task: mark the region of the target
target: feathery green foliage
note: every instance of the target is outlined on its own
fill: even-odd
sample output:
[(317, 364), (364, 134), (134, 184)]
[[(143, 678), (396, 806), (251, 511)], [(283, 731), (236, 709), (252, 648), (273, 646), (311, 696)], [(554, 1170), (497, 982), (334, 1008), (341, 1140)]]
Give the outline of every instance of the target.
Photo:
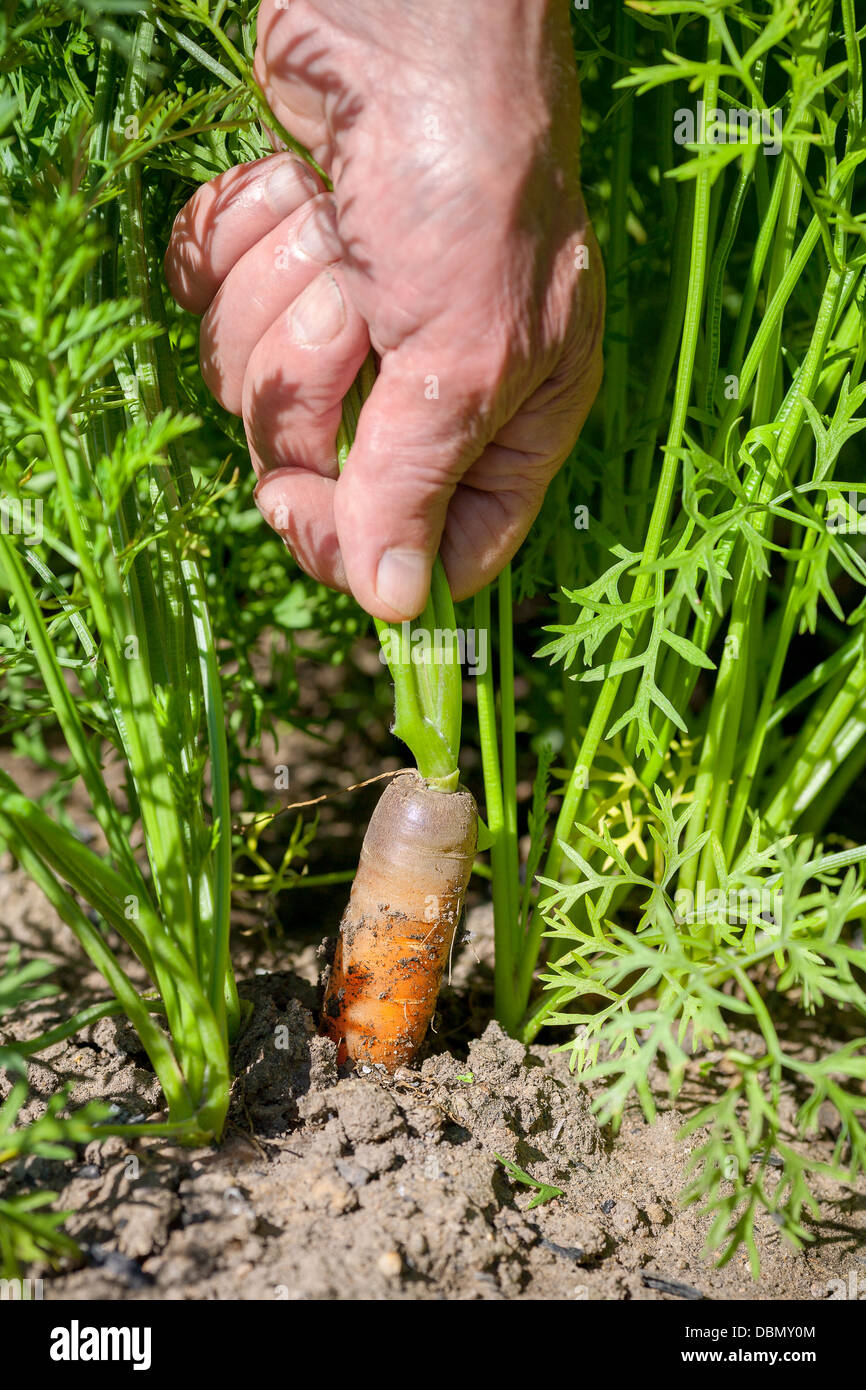
[[(598, 423), (592, 418), (517, 570), (516, 589), (525, 596), (544, 582), (532, 569), (546, 554), (554, 558), (559, 615), (536, 655), (562, 671), (563, 795), (527, 924), (494, 876), (497, 948), (509, 961), (496, 975), (498, 1017), (529, 1041), (544, 1026), (566, 1027), (577, 1070), (604, 1085), (598, 1113), (615, 1124), (633, 1094), (649, 1119), (656, 1113), (652, 1076), (674, 1097), (693, 1058), (725, 1056), (735, 1078), (688, 1125), (699, 1136), (687, 1196), (712, 1215), (709, 1244), (727, 1258), (744, 1242), (756, 1267), (755, 1217), (764, 1208), (795, 1243), (804, 1240), (815, 1170), (849, 1181), (864, 1168), (863, 955), (858, 923), (866, 916), (865, 849), (844, 837), (839, 853), (828, 853), (837, 810), (866, 763), (866, 546), (860, 519), (864, 409), (864, 275), (862, 39), (850, 0), (760, 4), (641, 0), (618, 15), (612, 34), (591, 14), (574, 17), (583, 70), (586, 195), (604, 247), (609, 299), (605, 377)], [(779, 111), (780, 149), (758, 138), (719, 140), (716, 111)], [(806, 1060), (783, 1019), (793, 1010), (816, 1018), (837, 1015), (845, 1041), (828, 1037), (819, 1060)], [(816, 1166), (796, 1150), (825, 1102), (836, 1112), (839, 1136), (832, 1163)], [(677, 153), (673, 133), (691, 111), (697, 138)], [(534, 972), (547, 939), (544, 993), (531, 999)], [(794, 1130), (782, 1123), (782, 1091), (797, 1099)], [(590, 507), (586, 530), (570, 528), (574, 499)], [(761, 1035), (756, 1055), (737, 1044), (740, 1028)], [(495, 730), (485, 760), (495, 782)], [(605, 103), (605, 82), (618, 92), (613, 112)], [(517, 879), (515, 856), (502, 871)]]

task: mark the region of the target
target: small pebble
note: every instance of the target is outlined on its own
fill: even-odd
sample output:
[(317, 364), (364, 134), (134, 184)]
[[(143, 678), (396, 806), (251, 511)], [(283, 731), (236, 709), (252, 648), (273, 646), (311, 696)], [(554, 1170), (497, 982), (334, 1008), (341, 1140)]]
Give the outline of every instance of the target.
[(419, 1082), (416, 1074), (406, 1067), (398, 1067), (394, 1073), (394, 1080), (403, 1083), (418, 1086)]
[(400, 1253), (396, 1250), (389, 1250), (380, 1255), (377, 1261), (377, 1268), (384, 1277), (391, 1279), (399, 1277), (403, 1269), (403, 1262)]

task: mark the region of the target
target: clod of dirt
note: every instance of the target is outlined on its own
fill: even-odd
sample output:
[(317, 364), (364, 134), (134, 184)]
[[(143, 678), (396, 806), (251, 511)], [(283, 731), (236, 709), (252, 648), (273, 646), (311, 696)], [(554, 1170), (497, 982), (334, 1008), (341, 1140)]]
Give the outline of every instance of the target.
[(405, 1120), (393, 1096), (379, 1085), (372, 1085), (363, 1079), (350, 1077), (338, 1089), (319, 1096), (310, 1096), (300, 1103), (299, 1111), (310, 1122), (314, 1123), (325, 1114), (338, 1114), (347, 1141), (352, 1145), (382, 1142), (405, 1128)]
[[(165, 1185), (166, 1174), (160, 1165), (144, 1167), (136, 1156), (130, 1155), (109, 1164), (102, 1173), (95, 1165), (87, 1165), (88, 1177), (79, 1172), (65, 1188), (60, 1199), (61, 1206), (73, 1212), (66, 1223), (66, 1230), (75, 1239), (87, 1245), (95, 1244), (109, 1246), (119, 1254), (132, 1260), (140, 1260), (166, 1244), (170, 1227), (181, 1214), (182, 1205), (171, 1185)], [(89, 1175), (95, 1169), (96, 1177)]]
[(135, 1030), (124, 1017), (109, 1017), (98, 1021), (89, 1031), (90, 1040), (103, 1051), (119, 1056), (131, 1058), (140, 1065), (147, 1065), (147, 1055)]
[(266, 1137), (285, 1134), (297, 1117), (297, 1098), (337, 1082), (336, 1045), (318, 1035), (312, 1014), (317, 1004), (315, 987), (289, 972), (272, 972), (240, 987), (240, 998), (255, 1001), (255, 1009), (237, 1044), (234, 1061), (236, 1079), (232, 1099), (232, 1119)]
[(486, 1131), (491, 1149), (527, 1168), (543, 1181), (555, 1184), (572, 1178), (580, 1155), (583, 1164), (604, 1154), (603, 1140), (586, 1095), (570, 1075), (564, 1080), (519, 1042), (508, 1037), (497, 1023), (489, 1024), (483, 1036), (470, 1044), (467, 1064), (457, 1063), (449, 1055), (426, 1059), (421, 1075), (434, 1086), (433, 1096), (451, 1119), (471, 1132)]

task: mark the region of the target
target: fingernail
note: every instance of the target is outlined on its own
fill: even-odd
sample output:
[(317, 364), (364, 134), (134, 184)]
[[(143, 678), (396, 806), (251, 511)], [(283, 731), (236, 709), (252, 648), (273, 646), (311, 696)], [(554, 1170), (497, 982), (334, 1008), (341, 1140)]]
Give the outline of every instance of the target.
[(431, 561), (425, 553), (415, 550), (392, 548), (384, 552), (378, 566), (376, 580), (376, 593), (379, 600), (399, 613), (416, 617), (424, 608), (430, 588)]
[(329, 198), (315, 201), (311, 212), (299, 229), (297, 239), (298, 247), (310, 258), (325, 264), (335, 261), (340, 257), (342, 249), (336, 226), (336, 214), (333, 202)]
[(273, 529), (280, 533), (287, 531), (290, 518), (289, 508), (285, 503), (277, 500), (281, 494), (280, 485), (284, 474), (271, 472), (264, 475), (257, 483), (253, 491), (253, 499), (262, 516)]
[(296, 341), (310, 345), (324, 345), (331, 341), (345, 324), (346, 318), (342, 295), (336, 282), (330, 274), (323, 272), (304, 290), (295, 302), (289, 314), (289, 328)]
[(318, 186), (311, 173), (292, 155), (278, 160), (267, 179), (266, 188), (267, 197), (275, 213), (285, 216), (293, 212), (309, 197), (311, 192), (318, 192)]

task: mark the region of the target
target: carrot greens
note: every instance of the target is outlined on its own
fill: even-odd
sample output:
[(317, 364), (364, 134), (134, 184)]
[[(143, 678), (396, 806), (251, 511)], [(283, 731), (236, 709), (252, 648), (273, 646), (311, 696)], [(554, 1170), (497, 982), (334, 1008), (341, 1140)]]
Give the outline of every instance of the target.
[[(556, 581), (557, 617), (535, 657), (563, 671), (551, 751), (541, 738), (523, 887), (506, 806), (513, 803), (514, 722), (510, 588), (499, 585), (499, 671), (478, 694), (496, 924), (496, 1013), (503, 1025), (529, 1042), (543, 1029), (564, 1029), (575, 1068), (603, 1087), (596, 1104), (601, 1118), (617, 1123), (631, 1095), (654, 1117), (653, 1068), (673, 1097), (702, 1053), (728, 1059), (727, 1089), (688, 1123), (700, 1136), (687, 1195), (710, 1215), (709, 1245), (727, 1259), (744, 1243), (756, 1268), (755, 1222), (766, 1210), (795, 1245), (805, 1240), (818, 1172), (849, 1180), (866, 1166), (862, 1047), (827, 1038), (819, 1060), (805, 1062), (776, 1015), (772, 1001), (783, 996), (806, 1015), (835, 1014), (861, 1035), (866, 1004), (858, 923), (866, 916), (866, 848), (840, 818), (866, 763), (865, 552), (863, 534), (864, 325), (863, 116), (861, 41), (851, 0), (758, 7), (644, 0), (624, 8), (604, 41), (591, 16), (573, 17), (584, 66), (585, 179), (608, 270), (607, 365), (601, 400), (517, 564), (514, 585), (524, 599)], [(835, 1113), (839, 1136), (831, 1166), (803, 1157), (797, 1146), (826, 1102)], [(639, 114), (652, 101), (666, 124), (639, 133)], [(783, 1095), (796, 1095), (796, 1120), (789, 1131), (780, 1116)], [(550, 774), (561, 797), (552, 823), (545, 807)], [(589, 525), (572, 529), (574, 502), (588, 503)], [(490, 596), (477, 600), (477, 622), (490, 628)], [(761, 1037), (755, 1056), (739, 1041), (746, 1026)], [(618, 94), (612, 117), (606, 83)]]

